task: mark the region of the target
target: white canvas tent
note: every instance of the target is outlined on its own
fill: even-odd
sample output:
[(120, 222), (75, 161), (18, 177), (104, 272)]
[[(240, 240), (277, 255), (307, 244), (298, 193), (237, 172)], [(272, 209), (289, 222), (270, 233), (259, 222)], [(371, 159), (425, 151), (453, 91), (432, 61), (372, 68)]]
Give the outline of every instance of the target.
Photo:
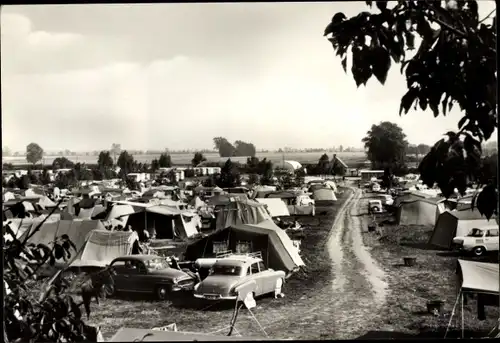
[(77, 267), (88, 266), (103, 267), (108, 264), (114, 259), (118, 257), (132, 254), (133, 252), (134, 245), (138, 245), (139, 237), (135, 231), (119, 231), (93, 230), (90, 233), (83, 248), (70, 265), (70, 267)]
[(499, 265), (496, 263), (488, 263), (472, 261), (469, 261), (458, 259), (458, 275), (459, 289), (456, 301), (452, 311), (444, 339), (446, 338), (448, 331), (453, 319), (457, 306), (461, 301), (461, 315), (462, 319), (461, 323), (462, 331), (462, 338), (464, 338), (464, 295), (468, 293), (471, 294), (477, 294), (479, 297), (484, 295), (489, 296), (498, 296), (500, 291), (499, 282)]
[(282, 199), (276, 198), (257, 198), (256, 201), (266, 206), (268, 211), (272, 217), (290, 216), (290, 214), (288, 208), (286, 204)]
[(266, 209), (264, 205), (256, 201), (249, 200), (245, 201), (235, 200), (225, 205), (217, 206), (215, 210), (216, 214), (216, 230), (224, 229), (231, 226), (243, 224), (256, 224), (272, 218), (268, 211)]
[(397, 221), (399, 225), (415, 225), (430, 226), (434, 227), (436, 223), (438, 217), (440, 213), (440, 208), (438, 204), (441, 204), (441, 199), (426, 199), (422, 198), (422, 199), (401, 202), (397, 212)]

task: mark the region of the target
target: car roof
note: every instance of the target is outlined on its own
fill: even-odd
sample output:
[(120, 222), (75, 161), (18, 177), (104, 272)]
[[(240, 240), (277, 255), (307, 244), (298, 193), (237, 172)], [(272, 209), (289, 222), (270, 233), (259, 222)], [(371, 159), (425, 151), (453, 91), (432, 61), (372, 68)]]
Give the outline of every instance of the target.
[(114, 261), (146, 261), (158, 258), (162, 258), (161, 257), (157, 255), (152, 255), (139, 254), (135, 255), (127, 255), (116, 258)]
[(251, 264), (257, 262), (261, 262), (262, 260), (261, 258), (251, 257), (253, 256), (239, 255), (232, 255), (234, 256), (230, 256), (217, 260), (216, 264), (221, 265), (239, 265), (244, 266), (242, 265)]

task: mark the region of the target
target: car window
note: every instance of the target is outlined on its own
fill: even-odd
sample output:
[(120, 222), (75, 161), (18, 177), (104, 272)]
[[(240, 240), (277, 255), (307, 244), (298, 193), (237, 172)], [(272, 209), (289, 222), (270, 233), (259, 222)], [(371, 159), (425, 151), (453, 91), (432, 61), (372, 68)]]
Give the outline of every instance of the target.
[(488, 237), (498, 237), (499, 235), (499, 230), (497, 229), (490, 229), (488, 232)]
[(251, 271), (251, 267), (250, 266), (247, 268), (246, 275), (251, 275), (252, 274)]
[(121, 268), (125, 267), (125, 261), (116, 261), (112, 263), (111, 266), (113, 267), (117, 267), (121, 269)]
[(255, 274), (259, 273), (259, 264), (257, 263), (253, 263), (251, 266), (252, 275), (253, 274)]
[(236, 276), (240, 275), (241, 269), (241, 267), (237, 266), (230, 266), (218, 265), (214, 265), (212, 269), (212, 275), (232, 275)]
[(261, 272), (266, 270), (267, 269), (264, 264), (263, 262), (259, 262), (259, 267)]

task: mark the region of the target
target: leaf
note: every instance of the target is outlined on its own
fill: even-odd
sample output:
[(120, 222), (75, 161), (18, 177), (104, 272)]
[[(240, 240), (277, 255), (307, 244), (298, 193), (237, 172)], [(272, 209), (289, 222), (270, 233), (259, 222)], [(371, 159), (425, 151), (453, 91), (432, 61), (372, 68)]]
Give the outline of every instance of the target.
[(346, 68), (347, 66), (347, 57), (345, 57), (343, 58), (341, 64), (342, 62), (342, 68), (343, 66), (344, 72), (348, 73), (347, 72)]
[(387, 75), (391, 65), (391, 61), (389, 52), (385, 49), (379, 46), (378, 46), (373, 49), (371, 54), (372, 60), (371, 64), (373, 73), (382, 85), (384, 85), (387, 77)]
[(373, 1), (365, 1), (365, 2), (368, 6), (372, 7), (372, 5)]
[(427, 107), (427, 100), (425, 96), (421, 96), (418, 98), (420, 107), (422, 111), (425, 111)]
[(468, 120), (468, 118), (469, 117), (465, 116), (461, 118), (458, 123), (458, 128), (460, 129), (465, 125)]
[(378, 9), (382, 12), (384, 12), (387, 8), (387, 2), (385, 1), (376, 1), (376, 5)]
[(405, 37), (406, 45), (408, 50), (414, 50), (415, 48), (414, 41), (415, 43), (415, 35), (410, 32), (405, 31)]
[(480, 214), (485, 216), (489, 220), (493, 215), (497, 208), (497, 192), (493, 184), (488, 184), (490, 185), (485, 186), (477, 198), (477, 207)]
[(419, 92), (418, 89), (411, 87), (406, 94), (402, 97), (401, 102), (399, 114), (401, 115), (404, 109), (404, 113), (407, 114), (412, 104), (415, 100), (417, 97)]
[(451, 97), (447, 93), (443, 100), (441, 104), (442, 105), (442, 109), (443, 115), (446, 115), (447, 109), (447, 105), (446, 107), (449, 97)]

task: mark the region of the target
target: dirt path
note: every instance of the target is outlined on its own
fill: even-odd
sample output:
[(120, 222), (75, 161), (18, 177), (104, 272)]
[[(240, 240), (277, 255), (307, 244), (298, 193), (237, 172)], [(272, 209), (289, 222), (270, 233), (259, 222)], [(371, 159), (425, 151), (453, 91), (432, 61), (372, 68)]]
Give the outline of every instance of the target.
[(368, 224), (362, 216), (362, 208), (366, 205), (362, 199), (362, 192), (357, 188), (341, 209), (333, 225), (331, 235), (327, 245), (333, 264), (333, 271), (334, 277), (331, 290), (339, 297), (335, 304), (336, 309), (334, 317), (339, 338), (354, 338), (350, 334), (358, 334), (361, 327), (369, 325), (370, 319), (378, 315), (378, 310), (385, 304), (387, 285), (385, 281), (386, 277), (384, 272), (372, 257), (363, 244), (361, 233), (362, 227)]

